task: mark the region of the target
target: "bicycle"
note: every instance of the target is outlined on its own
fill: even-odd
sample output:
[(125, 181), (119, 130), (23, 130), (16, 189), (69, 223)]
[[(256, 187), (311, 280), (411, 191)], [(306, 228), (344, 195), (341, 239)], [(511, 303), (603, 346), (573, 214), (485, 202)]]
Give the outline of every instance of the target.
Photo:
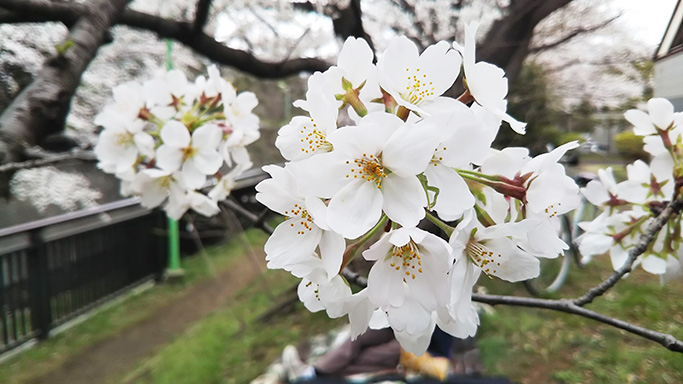
[[(561, 217), (561, 237), (570, 248), (564, 252), (564, 256), (553, 259), (540, 259), (540, 272), (538, 277), (524, 281), (524, 285), (530, 294), (537, 296), (545, 296), (557, 292), (563, 285), (566, 282), (572, 262), (579, 268), (583, 268), (587, 265), (588, 261), (583, 259), (575, 241), (577, 237), (581, 235), (582, 231), (579, 225), (580, 222), (590, 220), (594, 218), (596, 213), (596, 208), (589, 202), (582, 195), (580, 205), (571, 213), (566, 214)], [(579, 173), (574, 178), (577, 183), (580, 187), (585, 187), (587, 183), (596, 178), (595, 174), (585, 173)]]

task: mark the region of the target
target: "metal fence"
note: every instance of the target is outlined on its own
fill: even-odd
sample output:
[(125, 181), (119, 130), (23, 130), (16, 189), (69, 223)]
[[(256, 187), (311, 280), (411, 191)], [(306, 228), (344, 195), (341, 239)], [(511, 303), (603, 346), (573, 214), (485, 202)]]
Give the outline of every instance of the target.
[[(7, 228), (0, 229), (0, 355), (33, 339), (46, 339), (51, 330), (137, 285), (152, 279), (160, 280), (167, 265), (167, 220), (163, 211), (142, 208), (135, 197), (100, 206)], [(254, 186), (268, 175), (259, 169), (253, 169), (239, 177), (231, 198), (242, 209), (264, 209), (254, 198)]]
[(50, 330), (87, 311), (133, 286), (153, 278), (160, 278), (165, 267), (166, 243), (163, 229), (167, 223), (162, 211), (152, 211), (140, 207), (137, 199), (128, 199), (93, 208), (37, 221), (0, 230), (0, 355), (34, 338), (43, 339), (48, 337)]

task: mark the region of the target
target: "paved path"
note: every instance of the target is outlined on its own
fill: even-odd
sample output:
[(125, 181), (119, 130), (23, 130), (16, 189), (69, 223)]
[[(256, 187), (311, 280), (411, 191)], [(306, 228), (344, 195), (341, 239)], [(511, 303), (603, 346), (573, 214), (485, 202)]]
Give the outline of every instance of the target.
[[(129, 372), (140, 360), (156, 352), (167, 343), (182, 333), (187, 327), (229, 302), (233, 295), (260, 275), (260, 266), (247, 260), (245, 255), (245, 262), (236, 264), (212, 279), (189, 289), (185, 295), (161, 308), (155, 313), (142, 321), (131, 326), (121, 332), (86, 349), (68, 361), (58, 369), (44, 376), (30, 382), (30, 384), (90, 384), (110, 382)], [(260, 261), (265, 259), (259, 255)]]

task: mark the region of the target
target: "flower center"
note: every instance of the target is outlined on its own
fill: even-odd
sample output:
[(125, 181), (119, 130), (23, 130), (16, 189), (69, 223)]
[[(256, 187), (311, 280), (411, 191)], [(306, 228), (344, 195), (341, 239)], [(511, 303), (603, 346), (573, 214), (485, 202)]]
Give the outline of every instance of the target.
[[(288, 219), (298, 217), (301, 219), (298, 224), (302, 227), (297, 231), (297, 235), (303, 235), (307, 231), (311, 232), (313, 224), (313, 218), (307, 211), (304, 207), (294, 204), (294, 207), (290, 210), (283, 211), (287, 218)], [(296, 223), (292, 222), (289, 226), (294, 227)]]
[(426, 74), (420, 72), (420, 68), (416, 68), (413, 72), (409, 67), (406, 67), (407, 81), (405, 89), (401, 93), (401, 97), (413, 104), (418, 105), (424, 101), (424, 100), (433, 96), (435, 88), (432, 82), (428, 79)]
[[(368, 155), (364, 153), (362, 158), (358, 159), (354, 159), (350, 171), (346, 176), (346, 178), (361, 178), (376, 184), (377, 188), (381, 188), (382, 179), (387, 176), (383, 167), (379, 159), (373, 155)], [(351, 161), (346, 161), (346, 164), (351, 164)]]
[(434, 154), (430, 162), (433, 166), (437, 166), (439, 162), (443, 161), (443, 156), (441, 156), (441, 152), (447, 150), (447, 146), (442, 146), (444, 147), (438, 148), (436, 149)]
[[(315, 299), (318, 301), (320, 301), (319, 290), (319, 284), (314, 284), (316, 285), (316, 289), (314, 291)], [(311, 282), (310, 280), (306, 285), (307, 288), (311, 287), (313, 284), (312, 280)]]
[(392, 267), (397, 271), (403, 268), (405, 276), (404, 279), (408, 277), (415, 279), (415, 273), (422, 274), (421, 261), (421, 257), (419, 254), (416, 244), (412, 241), (411, 241), (402, 247), (393, 247), (390, 257), (392, 258), (390, 265)]
[(495, 254), (484, 245), (472, 239), (470, 240), (466, 246), (466, 251), (473, 263), (479, 267), (488, 275), (494, 274), (497, 272), (496, 267), (501, 265), (500, 261), (496, 261), (496, 258), (501, 258), (501, 254)]
[(188, 146), (182, 149), (183, 161), (185, 161), (195, 156), (197, 152), (197, 149), (191, 145)]
[(559, 201), (557, 204), (557, 208), (555, 204), (552, 204), (545, 208), (545, 210), (544, 210), (546, 214), (550, 218), (552, 218), (558, 215), (558, 210), (561, 205), (561, 204)]
[(332, 144), (326, 140), (326, 135), (322, 131), (318, 129), (314, 119), (311, 118), (311, 124), (303, 124), (300, 133), (302, 135), (301, 142), (301, 151), (305, 153), (314, 153), (321, 149), (324, 151), (328, 152), (332, 150)]
[(116, 144), (119, 146), (126, 146), (132, 144), (134, 144), (134, 138), (132, 133), (128, 132), (123, 132), (125, 133), (120, 133), (116, 135)]

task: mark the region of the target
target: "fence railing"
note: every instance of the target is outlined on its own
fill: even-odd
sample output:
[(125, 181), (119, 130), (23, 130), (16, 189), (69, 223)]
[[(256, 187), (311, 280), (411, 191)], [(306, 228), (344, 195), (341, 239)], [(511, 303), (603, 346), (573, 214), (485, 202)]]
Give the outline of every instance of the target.
[[(152, 211), (141, 207), (137, 198), (131, 198), (71, 213), (0, 229), (0, 355), (33, 339), (46, 339), (51, 330), (139, 284), (152, 279), (161, 279), (167, 264), (167, 221), (162, 210)], [(260, 207), (254, 199), (254, 186), (267, 175), (259, 169), (252, 169), (238, 178), (232, 197), (243, 207)]]
[(93, 208), (7, 228), (0, 229), (0, 355), (34, 338), (45, 339), (51, 330), (129, 288), (152, 278), (160, 278), (165, 267), (166, 243), (164, 238), (158, 235), (166, 224), (163, 212), (141, 208), (137, 199), (127, 199)]

